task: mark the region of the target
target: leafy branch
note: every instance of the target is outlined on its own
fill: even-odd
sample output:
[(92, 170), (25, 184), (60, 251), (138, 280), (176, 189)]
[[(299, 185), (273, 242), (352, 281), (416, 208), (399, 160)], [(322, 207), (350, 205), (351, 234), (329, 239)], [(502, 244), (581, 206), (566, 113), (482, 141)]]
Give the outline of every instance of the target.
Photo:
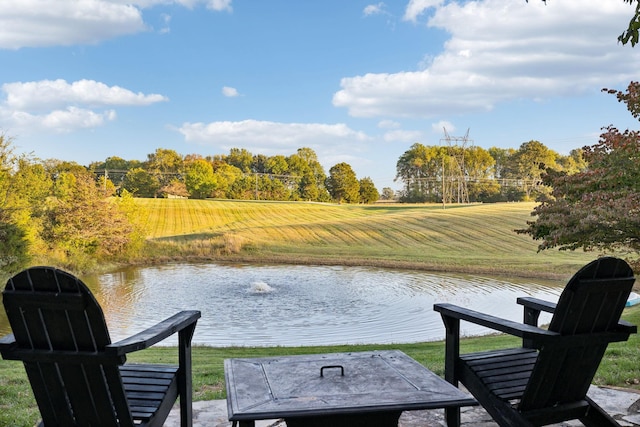
[[(640, 40), (640, 0), (622, 0), (626, 3), (629, 3), (631, 6), (635, 1), (636, 5), (634, 14), (630, 21), (627, 29), (618, 37), (618, 41), (625, 45), (630, 42), (633, 48)], [(546, 4), (546, 0), (542, 0), (545, 4)], [(527, 2), (528, 4), (528, 0), (524, 0)]]

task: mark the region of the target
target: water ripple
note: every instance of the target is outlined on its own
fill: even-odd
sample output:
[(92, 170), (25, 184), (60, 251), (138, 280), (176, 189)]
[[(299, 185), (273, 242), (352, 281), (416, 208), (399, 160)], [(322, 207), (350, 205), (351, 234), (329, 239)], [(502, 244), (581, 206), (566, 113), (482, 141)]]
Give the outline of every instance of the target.
[[(84, 278), (103, 308), (114, 341), (128, 336), (154, 324), (180, 310), (195, 309), (203, 311), (193, 339), (194, 344), (217, 346), (268, 346), (405, 343), (438, 340), (444, 338), (444, 328), (439, 315), (432, 308), (435, 302), (448, 302), (518, 321), (522, 318), (522, 308), (514, 302), (518, 296), (530, 296), (556, 301), (563, 284), (508, 280), (474, 276), (432, 274), (423, 272), (354, 267), (312, 266), (276, 266), (193, 264), (173, 264), (141, 268), (129, 268), (110, 273)], [(481, 328), (464, 323), (462, 331), (469, 335), (487, 333)]]

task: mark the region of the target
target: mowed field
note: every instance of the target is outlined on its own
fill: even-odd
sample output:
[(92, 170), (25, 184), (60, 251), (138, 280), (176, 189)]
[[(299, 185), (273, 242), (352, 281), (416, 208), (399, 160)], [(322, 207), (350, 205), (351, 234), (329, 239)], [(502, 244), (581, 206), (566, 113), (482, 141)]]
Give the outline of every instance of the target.
[(527, 235), (519, 235), (513, 230), (525, 227), (535, 203), (514, 203), (455, 206), (386, 204), (366, 205), (343, 205), (297, 202), (274, 202), (168, 199), (136, 199), (151, 245), (149, 257), (255, 262), (361, 265), (443, 271), (565, 278), (599, 254), (551, 250), (537, 252), (537, 243)]

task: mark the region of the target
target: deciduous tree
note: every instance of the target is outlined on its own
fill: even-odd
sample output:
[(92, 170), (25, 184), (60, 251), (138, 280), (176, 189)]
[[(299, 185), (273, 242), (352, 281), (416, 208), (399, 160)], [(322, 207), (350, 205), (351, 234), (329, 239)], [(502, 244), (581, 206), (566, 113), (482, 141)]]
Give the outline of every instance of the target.
[(635, 11), (629, 23), (628, 27), (617, 39), (623, 44), (631, 42), (632, 47), (636, 45), (640, 40), (639, 32), (640, 30), (640, 1), (636, 0), (622, 0), (626, 3), (633, 4), (635, 1), (636, 3)]
[(512, 148), (506, 149), (501, 148), (497, 147), (492, 147), (488, 149), (489, 153), (494, 160), (493, 177), (497, 179), (506, 178), (505, 174), (508, 172), (506, 170), (508, 165), (510, 156), (514, 154), (516, 150)]
[(287, 158), (288, 172), (296, 186), (292, 194), (293, 200), (304, 200), (325, 201), (329, 200), (329, 195), (325, 183), (327, 179), (324, 169), (318, 160), (317, 155), (313, 149), (306, 147), (298, 149), (296, 153)]
[(12, 271), (21, 267), (26, 261), (28, 257), (28, 243), (25, 229), (19, 225), (17, 218), (20, 214), (15, 202), (15, 193), (12, 188), (13, 180), (12, 171), (16, 164), (17, 160), (13, 152), (13, 147), (10, 138), (0, 134), (0, 269), (7, 271)]
[(41, 254), (43, 252), (44, 243), (41, 238), (46, 202), (51, 193), (53, 182), (50, 175), (46, 171), (43, 165), (30, 158), (22, 157), (17, 161), (17, 168), (12, 176), (11, 197), (14, 210), (14, 222), (25, 233), (25, 237), (30, 253)]
[(514, 179), (521, 180), (523, 184), (522, 187), (525, 193), (525, 200), (533, 200), (543, 189), (541, 177), (545, 170), (549, 168), (556, 169), (556, 159), (558, 155), (555, 151), (551, 150), (539, 141), (533, 140), (521, 144), (518, 150), (508, 157), (508, 160), (503, 172), (504, 177)]
[(214, 167), (214, 187), (212, 197), (217, 197), (221, 198), (230, 197), (230, 191), (235, 181), (241, 178), (243, 174), (241, 170), (234, 166), (229, 165), (225, 163), (221, 163), (216, 167)]
[(359, 183), (353, 170), (349, 164), (343, 162), (335, 165), (329, 170), (329, 176), (326, 181), (326, 186), (332, 199), (337, 202), (358, 203), (360, 195), (359, 194)]
[(373, 181), (370, 177), (366, 177), (359, 180), (359, 186), (360, 202), (366, 204), (374, 203), (381, 197)]
[(197, 159), (188, 163), (186, 167), (186, 172), (184, 180), (184, 183), (188, 192), (195, 198), (202, 199), (210, 197), (215, 187), (215, 179), (212, 164), (204, 159)]
[(270, 173), (278, 175), (285, 175), (288, 171), (288, 165), (286, 157), (283, 155), (274, 155), (276, 156), (269, 157), (266, 161), (266, 173)]
[(248, 173), (252, 172), (253, 155), (249, 151), (245, 149), (232, 148), (228, 156), (226, 156), (226, 163), (239, 169), (243, 172)]
[[(582, 248), (587, 251), (598, 250), (605, 252), (628, 252), (637, 261), (640, 250), (640, 132), (627, 130), (622, 132), (611, 126), (604, 129), (598, 144), (583, 148), (583, 156), (589, 167), (573, 175), (566, 172), (549, 171), (545, 178), (546, 183), (553, 187), (552, 195), (537, 206), (532, 214), (537, 217), (535, 221), (528, 222), (528, 228), (516, 231), (530, 235), (535, 239), (540, 241), (539, 250), (557, 247), (562, 250), (571, 250)], [(624, 96), (618, 98), (627, 104), (629, 111), (637, 111), (639, 98), (632, 96)], [(629, 85), (628, 94), (637, 88), (637, 84), (633, 82)]]
[(44, 236), (50, 247), (51, 253), (61, 257), (60, 261), (64, 262), (71, 259), (92, 263), (96, 262), (102, 258), (116, 256), (125, 252), (129, 243), (129, 234), (134, 230), (125, 215), (119, 210), (117, 205), (108, 199), (103, 197), (97, 187), (93, 176), (89, 174), (74, 175), (70, 172), (62, 172), (55, 182), (55, 187), (64, 187), (59, 191), (55, 191), (56, 196), (49, 199), (47, 206), (47, 213), (43, 231)]
[(441, 147), (428, 146), (418, 143), (414, 143), (398, 160), (396, 166), (396, 180), (399, 179), (403, 181), (405, 186), (402, 201), (412, 202), (440, 201), (442, 197), (442, 185), (441, 181), (443, 168), (443, 160), (446, 155), (445, 148)]
[(164, 186), (177, 177), (182, 173), (184, 164), (182, 156), (174, 150), (158, 148), (153, 154), (148, 154), (148, 158), (146, 164), (146, 170), (154, 176), (159, 183), (160, 186)]
[(185, 183), (177, 179), (174, 179), (166, 185), (160, 188), (158, 192), (158, 196), (166, 198), (175, 197), (187, 198), (191, 196), (190, 192), (189, 192)]
[(393, 200), (395, 197), (395, 193), (393, 189), (389, 187), (384, 187), (382, 190), (381, 199), (384, 200)]
[(137, 197), (155, 197), (161, 185), (157, 178), (142, 168), (134, 168), (129, 170), (125, 176), (122, 183), (122, 187), (132, 194)]

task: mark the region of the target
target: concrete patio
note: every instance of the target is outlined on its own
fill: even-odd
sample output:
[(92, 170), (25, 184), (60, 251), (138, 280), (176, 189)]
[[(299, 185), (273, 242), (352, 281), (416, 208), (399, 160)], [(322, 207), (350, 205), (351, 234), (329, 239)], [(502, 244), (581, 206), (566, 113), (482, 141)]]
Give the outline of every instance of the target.
[[(591, 387), (588, 395), (602, 407), (619, 422), (621, 426), (640, 426), (640, 395), (638, 391), (596, 387)], [(193, 427), (229, 427), (233, 424), (227, 420), (227, 406), (225, 400), (193, 402), (194, 421)], [(399, 422), (399, 427), (446, 427), (443, 410), (431, 410), (429, 411), (419, 411), (403, 412)], [(462, 409), (462, 422), (463, 426), (484, 427), (493, 427), (497, 426), (483, 409), (479, 407), (468, 407)], [(286, 425), (283, 420), (263, 420), (256, 422), (256, 427), (285, 427)], [(180, 427), (179, 411), (174, 408), (164, 427)], [(554, 425), (560, 427), (581, 426), (581, 422), (575, 421)]]

